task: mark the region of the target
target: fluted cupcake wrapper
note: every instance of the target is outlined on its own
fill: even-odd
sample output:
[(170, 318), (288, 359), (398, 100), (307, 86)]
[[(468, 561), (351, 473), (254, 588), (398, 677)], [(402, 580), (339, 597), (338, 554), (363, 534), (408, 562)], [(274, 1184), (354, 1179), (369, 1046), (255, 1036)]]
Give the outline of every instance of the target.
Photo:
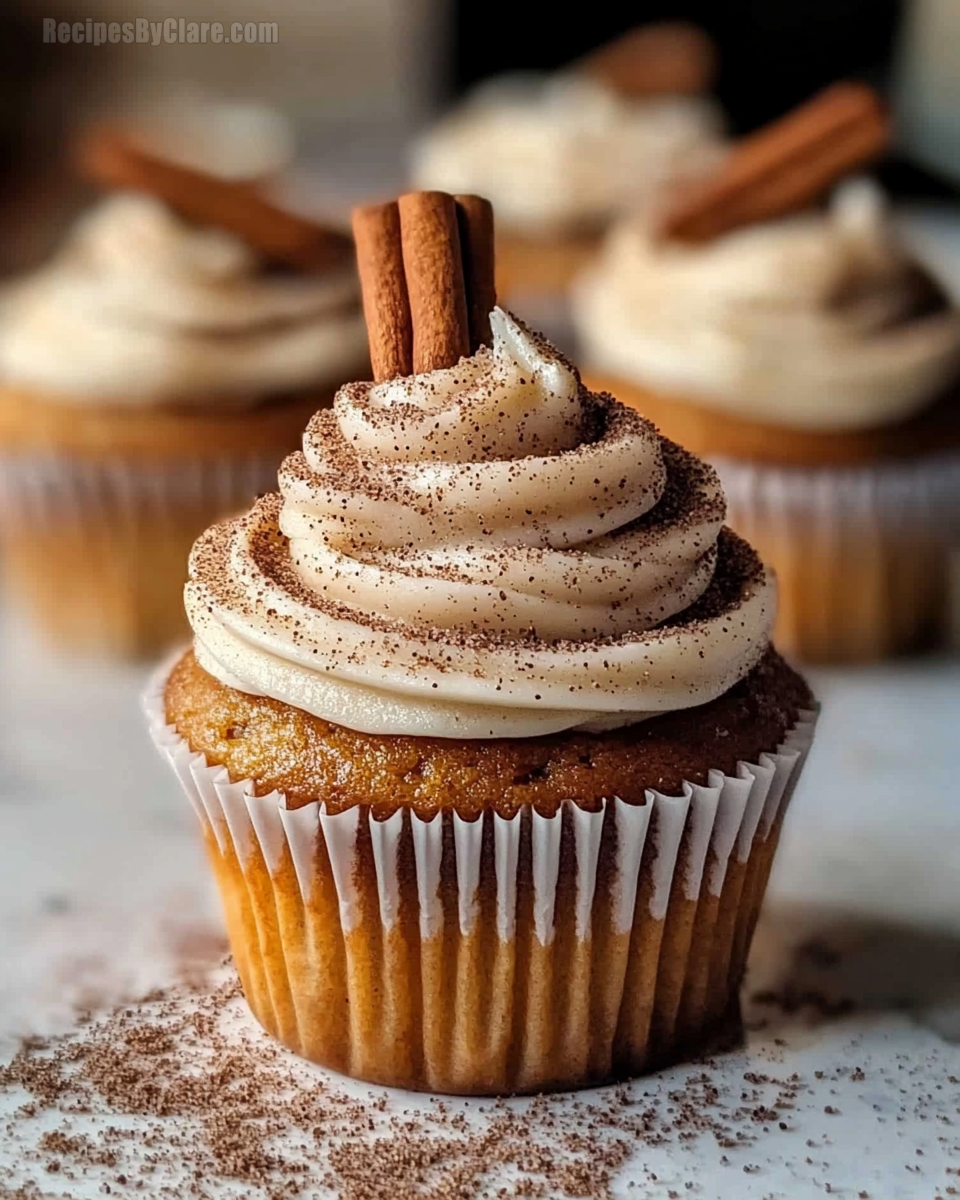
[(546, 818), (527, 805), (511, 820), (492, 812), (472, 821), (447, 810), (426, 821), (407, 808), (379, 821), (366, 805), (331, 814), (321, 801), (290, 809), (279, 791), (258, 797), (253, 781), (234, 782), (164, 723), (162, 673), (144, 700), (154, 740), (175, 771), (201, 822), (224, 902), (232, 948), (249, 1004), (261, 1023), (287, 1046), (314, 1061), (372, 1082), (439, 1092), (487, 1094), (579, 1086), (641, 1072), (694, 1052), (730, 1024), (783, 817), (812, 739), (817, 713), (805, 712), (780, 746), (730, 775), (711, 770), (707, 785), (685, 784), (679, 797), (649, 791), (642, 806), (612, 798), (593, 813), (570, 801)]
[(141, 458), (71, 456), (64, 454), (0, 454), (0, 520), (5, 526), (15, 522), (37, 528), (85, 518), (119, 520), (142, 513), (160, 517), (213, 506), (227, 512), (259, 493), (275, 487), (277, 468), (283, 456), (280, 452), (271, 454), (145, 460)]
[(186, 633), (181, 597), (189, 551), (194, 540), (211, 522), (246, 507), (257, 494), (275, 488), (280, 452), (213, 459), (195, 458), (143, 460), (114, 457), (95, 458), (57, 454), (0, 454), (0, 527), (6, 582), (20, 608), (52, 639), (73, 649), (124, 655), (148, 654), (183, 638)]
[(783, 650), (812, 662), (865, 661), (942, 643), (950, 626), (950, 551), (960, 545), (960, 452), (903, 461), (853, 467), (787, 468), (727, 459), (714, 460), (727, 496), (729, 525), (747, 539), (776, 571), (780, 588), (776, 644)]

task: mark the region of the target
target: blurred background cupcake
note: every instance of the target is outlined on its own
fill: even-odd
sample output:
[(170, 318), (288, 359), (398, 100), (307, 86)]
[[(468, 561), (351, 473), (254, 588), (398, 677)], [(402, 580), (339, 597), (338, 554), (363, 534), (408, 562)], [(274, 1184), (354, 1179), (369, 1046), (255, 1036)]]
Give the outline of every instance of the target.
[(710, 169), (723, 153), (721, 111), (706, 95), (716, 73), (716, 52), (710, 38), (693, 24), (653, 24), (634, 29), (555, 73), (511, 73), (484, 82), (415, 144), (411, 171), (416, 186), (484, 195), (494, 202), (498, 223), (498, 290), (506, 301), (523, 308), (561, 294), (575, 272), (595, 253), (603, 231), (616, 216), (645, 208), (663, 186)]
[(869, 90), (853, 86), (834, 88), (791, 117), (744, 141), (702, 191), (681, 196), (659, 224), (635, 217), (612, 232), (600, 260), (578, 280), (574, 316), (594, 385), (616, 387), (672, 437), (718, 464), (729, 496), (731, 524), (755, 542), (781, 578), (779, 644), (810, 661), (859, 661), (926, 647), (943, 639), (948, 622), (948, 551), (960, 532), (960, 312), (899, 237), (882, 192), (868, 180), (849, 181), (834, 192), (826, 209), (777, 218), (777, 211), (810, 205), (842, 170), (881, 152), (886, 140), (881, 112)]
[(181, 635), (180, 596), (191, 542), (211, 519), (239, 508), (268, 485), (281, 458), (296, 446), (305, 418), (331, 400), (336, 386), (366, 369), (365, 339), (349, 237), (285, 213), (261, 199), (258, 187), (288, 161), (291, 148), (289, 125), (267, 108), (197, 103), (185, 108), (155, 106), (146, 122), (89, 130), (77, 152), (82, 168), (96, 181), (117, 187), (82, 215), (48, 264), (7, 286), (0, 302), (0, 537), (8, 591), (55, 641), (77, 650), (130, 655), (150, 654)]

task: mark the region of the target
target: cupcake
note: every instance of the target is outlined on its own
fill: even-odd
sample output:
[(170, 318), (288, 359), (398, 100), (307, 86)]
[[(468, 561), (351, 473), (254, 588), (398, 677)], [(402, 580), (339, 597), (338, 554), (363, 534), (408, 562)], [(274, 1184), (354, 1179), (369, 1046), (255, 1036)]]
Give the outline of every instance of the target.
[(572, 277), (596, 252), (604, 228), (618, 215), (646, 206), (665, 184), (710, 170), (721, 154), (722, 121), (717, 106), (702, 94), (713, 80), (713, 47), (704, 33), (692, 27), (668, 25), (641, 28), (555, 76), (506, 76), (483, 84), (460, 106), (427, 132), (414, 148), (412, 174), (416, 186), (465, 193), (478, 191), (492, 199), (498, 218), (497, 279), (499, 292), (509, 299), (536, 302), (562, 293)]
[(813, 733), (814, 705), (806, 683), (769, 646), (776, 587), (750, 546), (724, 527), (724, 500), (714, 471), (611, 396), (589, 392), (561, 353), (506, 312), (486, 306), (493, 287), (489, 208), (474, 199), (421, 192), (354, 216), (375, 382), (348, 384), (308, 425), (302, 448), (280, 468), (280, 493), (262, 497), (248, 514), (213, 527), (195, 545), (185, 597), (195, 643), (153, 686), (146, 703), (156, 741), (176, 771), (201, 821), (246, 999), (262, 1025), (291, 1049), (327, 1067), (380, 1084), (465, 1095), (578, 1087), (636, 1074), (697, 1053), (737, 1031), (739, 986), (785, 812)]
[[(860, 122), (877, 121), (875, 102), (863, 89), (839, 88), (737, 150), (705, 201), (695, 196), (686, 212), (727, 225), (693, 236), (663, 235), (641, 219), (625, 222), (612, 232), (601, 258), (577, 283), (572, 307), (590, 386), (611, 389), (654, 421), (665, 433), (716, 464), (727, 492), (730, 524), (750, 540), (777, 570), (782, 598), (776, 639), (785, 650), (813, 661), (860, 661), (918, 648), (937, 640), (946, 621), (948, 549), (960, 532), (960, 314), (902, 244), (878, 187), (863, 179), (839, 185), (825, 209), (783, 214), (751, 208), (767, 186), (757, 166), (757, 145), (776, 161), (815, 118), (821, 138), (826, 119), (862, 104)], [(796, 169), (801, 183), (830, 184), (817, 170), (817, 148)], [(830, 176), (861, 153), (831, 149)], [(729, 182), (740, 169), (739, 196)], [(723, 218), (741, 206), (730, 225)]]
[(248, 184), (221, 181), (151, 157), (101, 133), (94, 148), (125, 189), (107, 195), (81, 218), (54, 259), (33, 275), (8, 286), (0, 301), (0, 545), (7, 590), (54, 642), (75, 650), (124, 656), (148, 654), (184, 636), (181, 597), (190, 546), (210, 521), (240, 509), (275, 480), (277, 466), (298, 440), (307, 417), (332, 399), (336, 386), (366, 369), (365, 334), (349, 238), (270, 208)]

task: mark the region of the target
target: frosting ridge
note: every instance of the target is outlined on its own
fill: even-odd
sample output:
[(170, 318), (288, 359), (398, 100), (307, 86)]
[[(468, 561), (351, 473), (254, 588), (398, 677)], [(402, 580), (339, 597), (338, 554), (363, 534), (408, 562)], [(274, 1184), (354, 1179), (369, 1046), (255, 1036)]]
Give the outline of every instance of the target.
[(828, 212), (803, 215), (736, 231), (705, 245), (689, 246), (655, 240), (642, 221), (626, 222), (612, 232), (599, 262), (578, 281), (573, 299), (577, 328), (592, 366), (630, 380), (748, 418), (800, 429), (831, 431), (877, 427), (907, 419), (937, 397), (960, 373), (960, 312), (951, 308), (895, 236), (880, 193), (864, 179), (839, 187)]
[(342, 380), (364, 363), (366, 343), (356, 276), (352, 269), (315, 275), (267, 271), (255, 252), (226, 231), (191, 226), (151, 196), (122, 193), (107, 198), (81, 218), (64, 248), (46, 268), (4, 290), (0, 315), (0, 373), (11, 383), (39, 389), (67, 403), (214, 405), (249, 407), (283, 391)]
[(350, 384), (338, 393), (333, 410), (316, 414), (306, 432), (302, 451), (288, 457), (280, 471), (280, 495), (262, 498), (249, 515), (211, 529), (196, 546), (185, 596), (200, 663), (225, 683), (282, 700), (329, 720), (368, 732), (470, 737), (527, 736), (570, 728), (609, 729), (660, 711), (703, 703), (730, 687), (756, 664), (766, 647), (773, 616), (773, 585), (745, 545), (722, 530), (725, 506), (714, 470), (660, 436), (650, 423), (609, 396), (591, 394), (559, 353), (501, 310), (493, 310), (494, 344), (454, 367), (380, 384)]
[(663, 96), (627, 101), (593, 79), (563, 74), (550, 79), (507, 78), (488, 83), (423, 137), (414, 149), (412, 171), (418, 185), (458, 193), (478, 192), (492, 200), (500, 227), (533, 236), (597, 225), (620, 213), (645, 205), (665, 182), (711, 170), (722, 154), (722, 122), (715, 106), (703, 97)]

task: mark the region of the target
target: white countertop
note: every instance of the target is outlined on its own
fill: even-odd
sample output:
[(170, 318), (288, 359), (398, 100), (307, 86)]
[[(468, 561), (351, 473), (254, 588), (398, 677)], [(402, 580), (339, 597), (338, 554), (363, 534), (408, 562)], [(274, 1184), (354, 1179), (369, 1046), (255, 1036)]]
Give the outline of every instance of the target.
[[(960, 1022), (960, 798), (954, 773), (960, 729), (960, 659), (936, 659), (853, 672), (817, 672), (813, 678), (825, 710), (805, 777), (794, 800), (754, 957), (750, 992), (773, 990), (799, 1003), (807, 991), (821, 998), (789, 1017), (779, 1007), (751, 1006), (752, 1033), (746, 1050), (717, 1059), (707, 1070), (722, 1097), (739, 1098), (745, 1070), (801, 1075), (804, 1085), (786, 1130), (770, 1127), (747, 1146), (722, 1150), (711, 1135), (643, 1148), (614, 1176), (613, 1195), (669, 1196), (671, 1178), (681, 1191), (720, 1200), (773, 1196), (799, 1200), (825, 1193), (879, 1197), (948, 1197), (960, 1167), (960, 1082)], [(35, 651), (10, 627), (4, 629), (0, 706), (0, 1040), (0, 1062), (11, 1055), (17, 1034), (71, 1029), (78, 1008), (103, 1008), (175, 981), (187, 969), (212, 967), (224, 952), (217, 910), (188, 806), (149, 743), (137, 705), (144, 671), (59, 664)], [(50, 1195), (98, 1196), (117, 1169), (92, 1166), (61, 1193), (41, 1165), (40, 1140), (57, 1113), (33, 1121), (15, 1120), (0, 1137), (0, 1186), (36, 1182)], [(648, 1104), (669, 1108), (668, 1093), (691, 1074), (688, 1066), (630, 1086)], [(147, 1194), (177, 1180), (183, 1157), (170, 1150), (150, 1179)], [(262, 1038), (238, 1001), (228, 1015), (237, 1037)], [(840, 1020), (823, 1016), (823, 999), (855, 999), (858, 1009)], [(422, 1109), (427, 1101), (395, 1092), (386, 1103), (385, 1113)], [(25, 1096), (0, 1092), (0, 1130)], [(294, 1065), (305, 1085), (330, 1076), (305, 1064)], [(211, 1197), (263, 1194), (208, 1183)], [(463, 1101), (470, 1122), (489, 1120), (482, 1103)], [(355, 1195), (335, 1183), (310, 1195)], [(175, 993), (174, 1007), (200, 1003), (196, 996)], [(348, 1094), (365, 1095), (367, 1089), (337, 1081)], [(71, 1129), (101, 1119), (70, 1116)]]

